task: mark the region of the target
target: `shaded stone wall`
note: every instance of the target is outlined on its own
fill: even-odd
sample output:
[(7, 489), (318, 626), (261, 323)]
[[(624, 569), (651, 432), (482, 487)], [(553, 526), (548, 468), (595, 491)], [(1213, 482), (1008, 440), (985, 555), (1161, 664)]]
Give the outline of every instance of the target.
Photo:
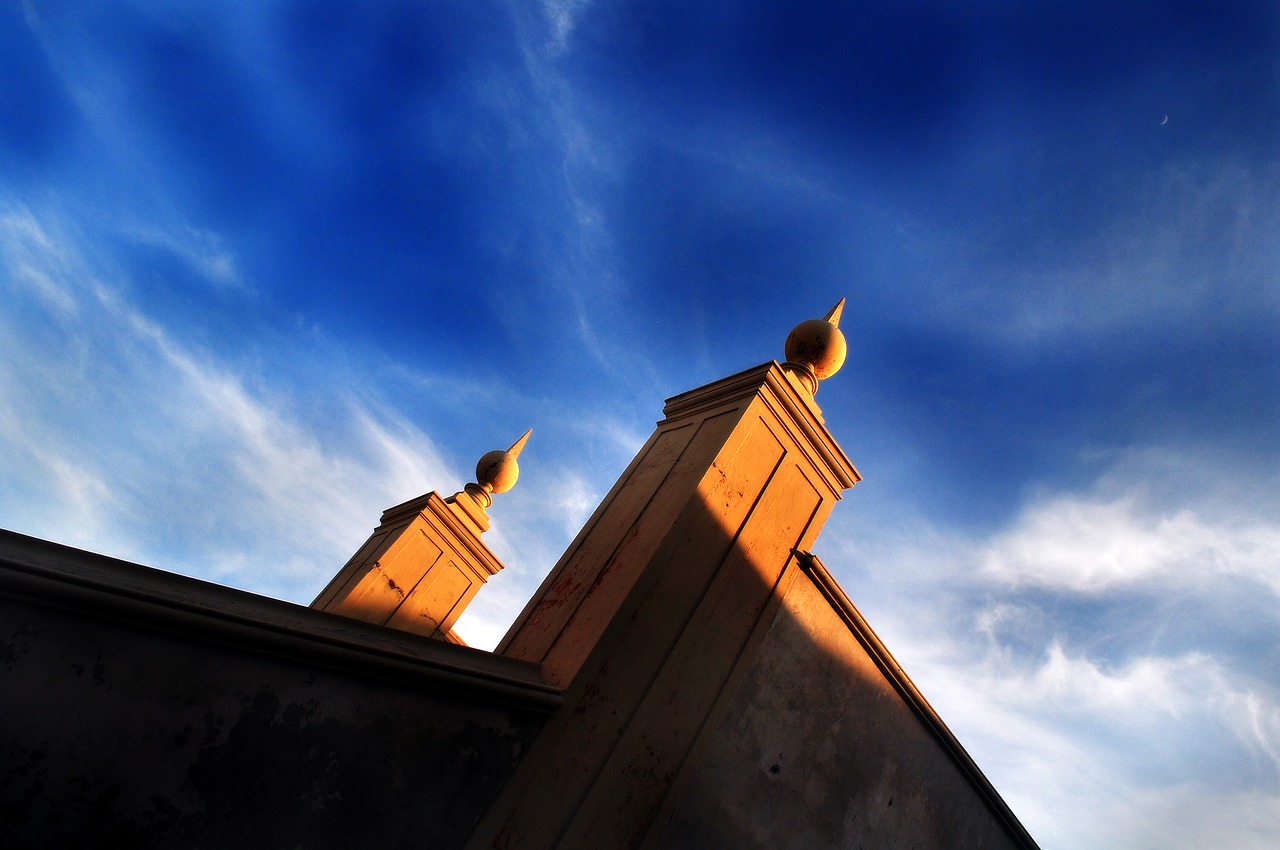
[(843, 488), (853, 485), (857, 472), (821, 428), (814, 405), (772, 361), (667, 401), (666, 418), (544, 583), (498, 650), (540, 664), (549, 681), (565, 686), (565, 708), (553, 716), (467, 846), (472, 850), (633, 849), (646, 837), (675, 777), (755, 630), (796, 547), (810, 546)]
[(532, 665), (380, 628), (5, 533), (0, 539), (0, 828), (4, 846), (293, 847), (450, 847), (462, 844), (558, 700)]
[(608, 848), (997, 848), (1036, 846), (820, 565), (808, 552), (839, 495), (860, 477), (826, 429), (809, 390), (777, 363), (766, 363), (669, 400), (658, 428), (540, 588), (498, 650), (541, 665), (547, 680), (564, 687), (565, 705), (549, 721), (466, 845), (469, 850), (593, 850)]
[(835, 502), (860, 476), (826, 429), (811, 390), (791, 369), (770, 361), (669, 400), (658, 428), (529, 603), (495, 655), (0, 532), (0, 835), (16, 846), (114, 840), (136, 846), (468, 847), (472, 850), (596, 850), (600, 848), (1035, 848), (1033, 841), (815, 557), (807, 554)]
[(1032, 847), (1036, 846), (947, 732), (941, 737), (929, 728), (927, 702), (915, 706), (860, 639), (855, 609), (843, 613), (808, 574), (798, 569), (782, 585), (786, 591), (752, 658), (745, 659), (735, 684), (671, 794), (644, 847), (687, 850), (714, 847), (753, 848), (906, 848), (936, 850)]

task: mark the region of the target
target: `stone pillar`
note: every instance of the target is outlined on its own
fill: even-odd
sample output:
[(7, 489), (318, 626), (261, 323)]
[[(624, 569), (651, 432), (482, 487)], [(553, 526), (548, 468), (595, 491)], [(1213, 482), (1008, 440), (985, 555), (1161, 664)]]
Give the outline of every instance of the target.
[(802, 362), (792, 358), (785, 366), (772, 361), (669, 400), (656, 431), (575, 540), (499, 646), (498, 652), (541, 664), (547, 682), (566, 688), (565, 706), (552, 717), (470, 843), (469, 848), (628, 848), (642, 841), (654, 815), (777, 594), (777, 585), (798, 550), (808, 550), (841, 492), (860, 480), (857, 472), (827, 431), (810, 389), (825, 374), (813, 356)]
[(487, 453), (477, 465), (477, 480), (446, 500), (433, 492), (386, 510), (373, 534), (314, 601), (310, 607), (357, 619), (456, 643), (463, 643), (452, 631), (452, 626), (489, 577), (503, 569), (503, 565), (479, 537), (490, 526), (486, 510), (492, 503), (492, 493), (506, 492), (518, 478), (517, 458), (529, 436), (528, 432), (508, 450)]

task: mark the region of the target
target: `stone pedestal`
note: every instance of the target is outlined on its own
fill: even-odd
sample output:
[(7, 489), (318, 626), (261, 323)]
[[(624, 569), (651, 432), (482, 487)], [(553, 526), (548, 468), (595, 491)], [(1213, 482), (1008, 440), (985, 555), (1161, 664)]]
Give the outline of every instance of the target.
[(357, 619), (456, 643), (462, 642), (450, 629), (488, 578), (504, 567), (478, 536), (488, 525), (483, 511), (462, 502), (470, 495), (465, 492), (446, 500), (434, 492), (385, 510), (378, 528), (310, 606)]
[(471, 848), (634, 847), (643, 839), (662, 800), (746, 650), (777, 599), (779, 581), (798, 550), (808, 550), (841, 492), (860, 480), (856, 470), (831, 437), (807, 387), (773, 361), (668, 400), (664, 420), (556, 566), (498, 648), (501, 653), (540, 664), (548, 683), (565, 688), (566, 706), (554, 715), (473, 837)]

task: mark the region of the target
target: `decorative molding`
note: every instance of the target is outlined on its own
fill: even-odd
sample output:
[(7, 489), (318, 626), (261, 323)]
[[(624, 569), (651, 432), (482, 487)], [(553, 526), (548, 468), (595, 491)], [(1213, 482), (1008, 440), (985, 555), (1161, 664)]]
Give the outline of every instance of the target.
[(659, 426), (697, 414), (704, 416), (718, 408), (730, 409), (746, 400), (761, 396), (792, 434), (797, 445), (806, 452), (837, 495), (862, 480), (860, 474), (827, 429), (820, 410), (813, 399), (777, 361), (769, 361), (704, 386), (667, 399), (663, 411), (666, 418)]
[(483, 541), (475, 530), (468, 527), (449, 507), (449, 503), (433, 491), (387, 509), (381, 515), (379, 527), (393, 525), (402, 520), (409, 520), (418, 515), (430, 512), (452, 534), (451, 541), (456, 543), (492, 576), (504, 569), (504, 565)]

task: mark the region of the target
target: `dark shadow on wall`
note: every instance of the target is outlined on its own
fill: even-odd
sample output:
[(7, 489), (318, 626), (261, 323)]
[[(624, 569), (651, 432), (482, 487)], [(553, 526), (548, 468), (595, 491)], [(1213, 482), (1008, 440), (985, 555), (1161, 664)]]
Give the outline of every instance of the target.
[[(547, 580), (565, 584), (548, 609), (529, 616), (555, 622), (534, 663), (442, 643), (0, 531), (0, 824), (7, 846), (68, 846), (115, 841), (134, 846), (463, 847), (538, 848), (1035, 847), (896, 666), (822, 566), (806, 558), (835, 496), (806, 455), (766, 416), (749, 428), (711, 418), (702, 447), (642, 456), (624, 476), (654, 476), (622, 520), (606, 503), (579, 536), (584, 555)], [(567, 670), (563, 694), (542, 679)]]
[(465, 839), (559, 698), (541, 684), (536, 669), (470, 649), (404, 634), (0, 531), (0, 843), (6, 847), (360, 847), (457, 846)]
[[(681, 451), (668, 476), (680, 476), (682, 464), (701, 476), (693, 495), (675, 509), (664, 503), (661, 485), (635, 489), (652, 497), (634, 516), (604, 533), (612, 493), (522, 617), (539, 628), (552, 624), (533, 655), (552, 675), (569, 668), (564, 708), (552, 717), (468, 845), (468, 850), (532, 848), (1035, 847), (957, 745), (906, 681), (894, 681), (895, 665), (840, 590), (824, 585), (820, 563), (803, 570), (797, 551), (811, 546), (831, 504), (810, 463), (763, 419), (740, 442), (712, 440), (721, 468)], [(577, 573), (572, 553), (580, 547), (593, 555)], [(607, 625), (595, 636), (605, 606), (594, 598), (612, 600)], [(623, 477), (646, 475), (643, 462)], [(582, 634), (594, 636), (589, 651), (582, 649)], [(522, 644), (508, 635), (508, 649)]]

